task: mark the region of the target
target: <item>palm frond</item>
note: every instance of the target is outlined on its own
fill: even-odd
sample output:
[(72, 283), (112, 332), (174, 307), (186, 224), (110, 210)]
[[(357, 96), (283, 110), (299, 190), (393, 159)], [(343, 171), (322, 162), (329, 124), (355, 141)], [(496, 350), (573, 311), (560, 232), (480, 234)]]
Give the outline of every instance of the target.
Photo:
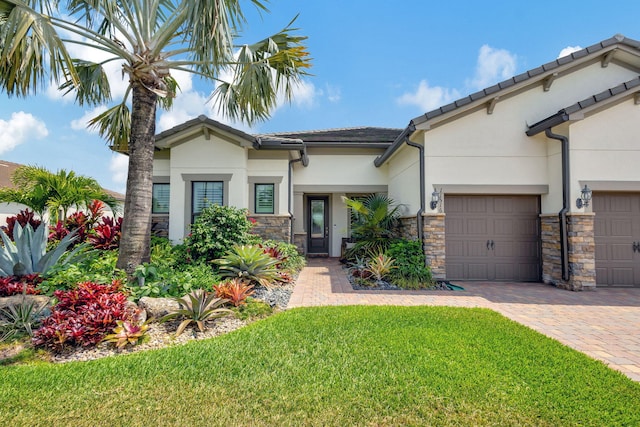
[(128, 152), (128, 145), (130, 137), (131, 125), (131, 114), (128, 106), (123, 102), (107, 110), (89, 121), (89, 127), (97, 128), (100, 135), (108, 141), (113, 150), (124, 153)]

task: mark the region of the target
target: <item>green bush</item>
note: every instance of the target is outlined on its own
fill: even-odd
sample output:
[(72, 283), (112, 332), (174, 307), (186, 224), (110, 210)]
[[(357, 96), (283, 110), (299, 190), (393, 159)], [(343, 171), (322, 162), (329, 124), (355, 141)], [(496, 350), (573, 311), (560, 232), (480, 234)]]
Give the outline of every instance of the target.
[(114, 279), (126, 282), (126, 272), (116, 269), (116, 263), (118, 255), (118, 250), (105, 250), (93, 253), (91, 257), (81, 262), (72, 264), (58, 265), (54, 266), (46, 275), (43, 282), (37, 286), (45, 294), (52, 295), (55, 290), (67, 290), (74, 289), (78, 283), (91, 282), (102, 284), (110, 284)]
[(191, 232), (184, 241), (188, 253), (194, 261), (209, 261), (220, 258), (233, 246), (237, 244), (243, 244), (247, 241), (252, 224), (247, 217), (248, 210), (228, 206), (210, 205), (204, 209), (191, 227)]
[(214, 288), (212, 286), (220, 281), (220, 276), (216, 274), (212, 267), (204, 263), (196, 263), (180, 265), (172, 265), (159, 262), (158, 263), (144, 264), (138, 267), (136, 271), (136, 277), (143, 277), (143, 279), (133, 283), (129, 283), (126, 287), (132, 298), (136, 301), (145, 296), (152, 297), (181, 297), (197, 289), (204, 289), (210, 291)]
[(253, 320), (269, 316), (273, 313), (273, 308), (267, 303), (261, 300), (250, 297), (248, 297), (245, 304), (238, 307), (232, 307), (231, 310), (235, 313), (235, 317), (241, 320)]
[(391, 244), (385, 254), (395, 260), (394, 267), (389, 274), (392, 283), (402, 288), (413, 289), (427, 288), (432, 286), (432, 278), (430, 269), (425, 266), (425, 258), (421, 242), (417, 240), (398, 240)]

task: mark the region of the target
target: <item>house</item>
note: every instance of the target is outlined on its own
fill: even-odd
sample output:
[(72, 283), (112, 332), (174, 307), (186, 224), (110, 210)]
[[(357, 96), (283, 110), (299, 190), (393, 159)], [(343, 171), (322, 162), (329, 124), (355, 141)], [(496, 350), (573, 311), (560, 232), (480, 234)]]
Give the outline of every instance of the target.
[(340, 255), (342, 241), (349, 235), (349, 214), (340, 197), (385, 192), (404, 208), (403, 235), (423, 240), (426, 259), (435, 277), (458, 280), (541, 281), (572, 290), (592, 289), (598, 286), (640, 286), (640, 106), (640, 42), (618, 35), (523, 73), (411, 120), (405, 129), (360, 128), (250, 135), (202, 116), (157, 135), (154, 168), (154, 225), (156, 232), (165, 232), (175, 242), (183, 238), (206, 200), (248, 208), (262, 235), (294, 241), (307, 254)]

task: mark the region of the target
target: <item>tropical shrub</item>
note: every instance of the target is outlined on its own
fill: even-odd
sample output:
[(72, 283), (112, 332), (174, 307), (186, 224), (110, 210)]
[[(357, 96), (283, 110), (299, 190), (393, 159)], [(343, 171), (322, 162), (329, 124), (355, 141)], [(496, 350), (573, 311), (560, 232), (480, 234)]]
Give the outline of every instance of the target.
[(225, 316), (231, 313), (231, 310), (220, 307), (227, 301), (216, 297), (214, 293), (209, 293), (202, 289), (198, 289), (188, 294), (181, 298), (175, 298), (175, 301), (179, 303), (179, 308), (172, 312), (162, 317), (159, 321), (164, 322), (178, 318), (183, 319), (176, 331), (176, 336), (180, 335), (188, 325), (195, 322), (200, 332), (205, 332), (205, 321), (211, 320)]
[(65, 291), (55, 291), (54, 295), (59, 302), (52, 308), (52, 314), (44, 319), (41, 328), (35, 331), (33, 341), (34, 345), (48, 348), (55, 351), (60, 351), (66, 346), (90, 346), (98, 343), (117, 326), (116, 320), (130, 320), (131, 313), (126, 308), (127, 295), (121, 291), (121, 282), (114, 281), (109, 285), (105, 285), (88, 282), (78, 284), (76, 289)]
[(228, 206), (210, 205), (204, 209), (191, 226), (191, 233), (186, 237), (184, 242), (190, 254), (194, 261), (210, 261), (222, 257), (232, 245), (245, 243), (248, 238), (252, 224), (247, 217), (247, 210)]
[(144, 276), (144, 282), (128, 283), (127, 288), (133, 300), (136, 301), (143, 297), (179, 297), (189, 293), (196, 289), (201, 289), (212, 290), (212, 284), (220, 281), (220, 277), (209, 264), (199, 263), (180, 265), (172, 265), (168, 263), (143, 264), (137, 268), (135, 274)]
[(104, 216), (92, 229), (88, 235), (87, 240), (94, 248), (104, 250), (118, 249), (121, 235), (121, 227), (123, 218), (119, 217), (116, 219)]
[(248, 284), (242, 280), (234, 277), (233, 279), (221, 282), (217, 285), (214, 285), (214, 290), (216, 297), (228, 300), (230, 304), (236, 307), (245, 304), (248, 297), (254, 294), (253, 285)]
[(212, 261), (219, 266), (219, 274), (223, 277), (238, 278), (250, 282), (255, 282), (260, 284), (265, 287), (269, 287), (278, 279), (277, 268), (278, 261), (265, 253), (261, 247), (248, 245), (235, 245), (227, 253), (224, 257)]
[(349, 273), (355, 278), (359, 278), (366, 279), (370, 278), (372, 274), (368, 269), (368, 260), (363, 256), (356, 256), (354, 261), (350, 262), (348, 269)]
[(395, 267), (390, 274), (390, 278), (394, 284), (402, 288), (415, 289), (431, 287), (432, 283), (432, 278), (430, 269), (425, 266), (425, 257), (421, 242), (417, 240), (400, 240), (391, 244), (386, 254), (395, 259)]
[(30, 224), (34, 230), (41, 224), (41, 220), (35, 218), (35, 213), (27, 208), (27, 209), (20, 211), (17, 215), (12, 217), (8, 217), (6, 220), (7, 225), (0, 227), (8, 236), (12, 241), (14, 240), (13, 235), (13, 230), (16, 222), (20, 224), (23, 228), (28, 224)]
[(19, 224), (14, 225), (14, 241), (11, 241), (5, 232), (0, 229), (0, 235), (4, 244), (0, 249), (0, 276), (7, 276), (17, 274), (19, 269), (19, 274), (47, 273), (50, 268), (57, 263), (77, 262), (87, 256), (84, 252), (86, 248), (81, 244), (72, 251), (67, 253), (67, 249), (77, 236), (73, 233), (66, 236), (53, 248), (47, 252), (47, 225), (41, 224), (35, 231), (28, 223), (24, 228)]
[(300, 254), (297, 247), (293, 244), (281, 241), (270, 240), (266, 240), (259, 243), (260, 246), (270, 255), (278, 260), (277, 269), (284, 270), (292, 275), (297, 275), (306, 264), (306, 260), (304, 256)]
[(33, 274), (18, 276), (10, 276), (0, 277), (0, 297), (5, 297), (23, 293), (31, 295), (36, 295), (41, 293), (39, 289), (36, 288), (43, 280), (41, 276), (37, 274)]
[(116, 268), (117, 251), (90, 251), (88, 255), (82, 260), (78, 262), (54, 265), (46, 274), (43, 281), (38, 285), (38, 289), (43, 293), (51, 296), (55, 290), (67, 290), (75, 288), (78, 283), (91, 282), (102, 284), (111, 284), (115, 279), (123, 283), (126, 281), (126, 273)]
[(261, 300), (250, 297), (249, 296), (246, 300), (245, 304), (237, 307), (232, 307), (232, 310), (235, 314), (236, 318), (243, 320), (256, 319), (266, 317), (272, 314), (274, 309), (267, 303)]
[(394, 206), (394, 201), (385, 195), (381, 194), (373, 194), (363, 199), (351, 199), (346, 197), (342, 197), (343, 202), (351, 209), (352, 218), (351, 233), (355, 242), (354, 246), (347, 251), (346, 256), (350, 258), (370, 252), (379, 253), (385, 251), (391, 242), (397, 235), (397, 227), (400, 214), (399, 211), (399, 206)]

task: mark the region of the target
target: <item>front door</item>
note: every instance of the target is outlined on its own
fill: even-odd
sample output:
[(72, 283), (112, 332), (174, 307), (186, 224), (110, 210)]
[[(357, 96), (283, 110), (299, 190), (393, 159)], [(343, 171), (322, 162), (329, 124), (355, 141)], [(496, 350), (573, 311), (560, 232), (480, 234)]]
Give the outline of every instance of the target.
[(329, 235), (328, 196), (309, 196), (307, 209), (308, 215), (308, 239), (307, 252), (311, 254), (329, 254)]

